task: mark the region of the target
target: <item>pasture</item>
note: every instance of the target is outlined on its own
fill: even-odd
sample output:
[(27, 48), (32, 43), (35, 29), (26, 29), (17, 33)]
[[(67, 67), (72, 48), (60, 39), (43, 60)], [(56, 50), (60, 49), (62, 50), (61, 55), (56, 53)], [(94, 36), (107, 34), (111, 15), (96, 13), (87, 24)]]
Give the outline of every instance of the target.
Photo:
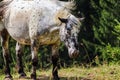
[[(120, 80), (120, 65), (116, 64), (117, 65), (103, 65), (96, 67), (91, 67), (87, 68), (83, 66), (79, 67), (63, 68), (62, 67), (59, 71), (60, 80)], [(52, 68), (49, 69), (41, 70), (38, 69), (37, 72), (38, 76), (37, 74), (37, 79), (40, 80), (52, 80), (52, 73), (51, 75)], [(30, 72), (27, 72), (27, 78), (25, 79), (20, 79), (18, 78), (19, 76), (15, 69), (14, 68), (12, 72), (13, 78), (13, 80), (30, 80)], [(5, 75), (0, 72), (0, 80), (3, 80)]]
[[(56, 0), (14, 0), (9, 6), (9, 1), (13, 0), (0, 0), (1, 1), (8, 1), (7, 3), (5, 2), (0, 3), (0, 30), (4, 30), (0, 33), (2, 38), (1, 39), (2, 44), (0, 46), (0, 80), (4, 80), (4, 78), (11, 78), (11, 74), (13, 76), (13, 80), (31, 80), (32, 77), (36, 80), (36, 72), (37, 74), (37, 80), (53, 80), (53, 77), (55, 77), (55, 80), (58, 79), (58, 74), (61, 80), (120, 80), (120, 15), (119, 17), (120, 12), (120, 8), (119, 1), (113, 0), (74, 0), (75, 4), (74, 5), (67, 2), (60, 2)], [(60, 46), (60, 53), (63, 53), (62, 56), (66, 60), (59, 60), (64, 63), (71, 64), (68, 68), (60, 68), (57, 75), (57, 67), (56, 69), (58, 58), (58, 46)], [(38, 63), (40, 68), (36, 70), (37, 58), (36, 54), (40, 45), (45, 48), (39, 50), (38, 59), (43, 63)], [(51, 61), (50, 65), (54, 64), (50, 68), (42, 69), (40, 67), (45, 67), (40, 64), (47, 66), (50, 59), (42, 56), (49, 57), (51, 52), (52, 54)], [(22, 44), (32, 45), (30, 49), (26, 49), (23, 56), (22, 53)], [(11, 42), (8, 47), (8, 31), (11, 37), (15, 39), (17, 42), (17, 45), (15, 41)], [(77, 60), (78, 62), (70, 60), (70, 58), (66, 58), (69, 56), (72, 57), (77, 57), (79, 52), (80, 55)], [(76, 66), (87, 63), (95, 64), (99, 66), (93, 66), (87, 65), (89, 67), (81, 66)], [(23, 68), (21, 60), (22, 56), (25, 63), (26, 61), (24, 69)], [(24, 71), (27, 75), (26, 79), (19, 79), (20, 76), (25, 76)], [(60, 45), (61, 40), (67, 48), (64, 51), (64, 47)], [(51, 51), (47, 46), (42, 46), (44, 45), (45, 44), (51, 46)], [(85, 19), (79, 23), (81, 17), (85, 17)], [(16, 69), (15, 65), (19, 65), (19, 70)], [(10, 59), (10, 55), (11, 55), (13, 61), (10, 65), (11, 60)], [(72, 67), (70, 67), (73, 63), (77, 64)], [(30, 50), (33, 53), (31, 58)], [(75, 9), (71, 10), (73, 6), (75, 6)], [(38, 1), (43, 1), (43, 3), (39, 3)], [(63, 1), (70, 1), (68, 0), (60, 0)], [(28, 1), (25, 3), (22, 1)], [(20, 15), (19, 12), (23, 12)], [(10, 54), (9, 56), (9, 50), (10, 48)], [(30, 70), (26, 69), (30, 67)], [(27, 63), (29, 66), (26, 67)], [(53, 3), (50, 1), (55, 1)], [(16, 49), (15, 47), (14, 43), (16, 45)], [(34, 4), (33, 1), (36, 1)], [(18, 13), (18, 15), (14, 15)], [(3, 53), (2, 51), (3, 48)], [(10, 71), (11, 68), (11, 73)], [(52, 75), (53, 71), (53, 76)], [(31, 74), (31, 79), (30, 77)]]

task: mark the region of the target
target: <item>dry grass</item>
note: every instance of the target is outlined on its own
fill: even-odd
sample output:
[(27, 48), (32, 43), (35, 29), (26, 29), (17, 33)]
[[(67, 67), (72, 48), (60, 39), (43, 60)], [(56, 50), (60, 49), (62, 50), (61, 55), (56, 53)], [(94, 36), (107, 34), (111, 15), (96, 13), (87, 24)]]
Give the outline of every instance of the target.
[[(63, 69), (60, 69), (59, 72), (60, 80), (120, 80), (120, 65), (113, 65), (109, 66), (105, 65), (101, 65), (103, 66), (95, 67), (86, 68), (84, 67), (75, 67)], [(52, 80), (51, 69), (47, 69), (49, 70), (38, 70), (37, 72), (37, 76), (38, 80)], [(12, 79), (15, 80), (30, 80), (30, 72), (28, 72), (27, 75), (28, 76), (27, 79), (21, 79), (17, 78), (20, 76), (16, 73), (14, 74), (12, 74), (14, 78)], [(4, 79), (4, 75), (1, 75), (0, 78), (0, 80), (3, 80)]]

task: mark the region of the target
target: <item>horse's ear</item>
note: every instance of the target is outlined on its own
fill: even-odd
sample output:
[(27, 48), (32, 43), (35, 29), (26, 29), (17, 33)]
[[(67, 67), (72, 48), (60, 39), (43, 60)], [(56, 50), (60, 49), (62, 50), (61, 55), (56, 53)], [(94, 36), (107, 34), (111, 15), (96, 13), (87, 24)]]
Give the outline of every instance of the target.
[(58, 17), (58, 18), (61, 22), (66, 23), (68, 22), (68, 19), (66, 19)]
[(84, 17), (80, 18), (78, 18), (80, 22), (81, 21), (82, 21), (86, 18)]

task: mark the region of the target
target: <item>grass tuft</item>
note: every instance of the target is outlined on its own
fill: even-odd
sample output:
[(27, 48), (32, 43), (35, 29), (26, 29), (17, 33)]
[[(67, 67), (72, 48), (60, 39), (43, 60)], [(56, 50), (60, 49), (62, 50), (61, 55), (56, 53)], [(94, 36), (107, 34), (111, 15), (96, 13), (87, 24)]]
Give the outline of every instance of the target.
[[(120, 65), (102, 65), (98, 67), (94, 67), (86, 68), (82, 66), (83, 67), (77, 67), (67, 68), (63, 68), (59, 70), (59, 72), (60, 80), (120, 80)], [(38, 80), (52, 80), (52, 73), (51, 75), (52, 69), (47, 69), (45, 70), (37, 70), (37, 76)], [(30, 72), (27, 72), (27, 79), (21, 79), (17, 78), (20, 76), (14, 71), (12, 72), (13, 80), (30, 80)], [(1, 75), (0, 78), (0, 80), (4, 80), (4, 75)]]

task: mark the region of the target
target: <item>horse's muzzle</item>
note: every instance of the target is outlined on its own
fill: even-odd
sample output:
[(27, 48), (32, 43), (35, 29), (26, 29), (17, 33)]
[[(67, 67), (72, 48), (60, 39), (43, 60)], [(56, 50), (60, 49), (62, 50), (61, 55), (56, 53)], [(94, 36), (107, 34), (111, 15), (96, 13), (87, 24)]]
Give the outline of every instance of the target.
[(69, 57), (71, 58), (75, 58), (79, 56), (79, 50), (75, 50), (70, 52), (69, 53)]

